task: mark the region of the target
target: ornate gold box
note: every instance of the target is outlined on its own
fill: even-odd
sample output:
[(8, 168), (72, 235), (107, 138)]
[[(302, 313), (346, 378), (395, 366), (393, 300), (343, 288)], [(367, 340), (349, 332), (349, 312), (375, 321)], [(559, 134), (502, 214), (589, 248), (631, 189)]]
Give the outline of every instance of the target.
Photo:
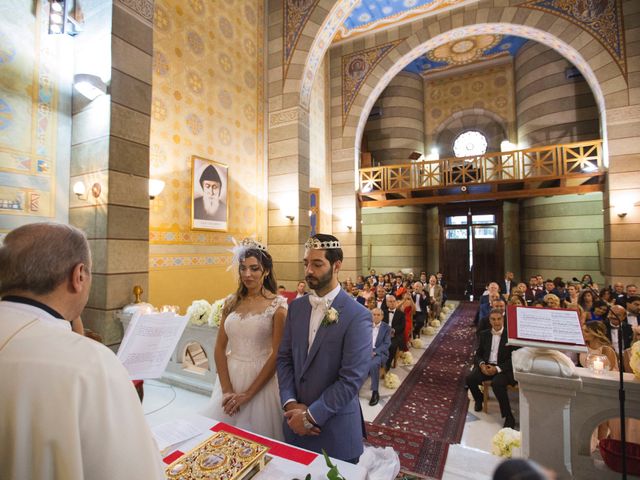
[(189, 452), (172, 463), (165, 470), (167, 480), (241, 480), (250, 478), (265, 465), (265, 457), (268, 447), (221, 430), (210, 437)]

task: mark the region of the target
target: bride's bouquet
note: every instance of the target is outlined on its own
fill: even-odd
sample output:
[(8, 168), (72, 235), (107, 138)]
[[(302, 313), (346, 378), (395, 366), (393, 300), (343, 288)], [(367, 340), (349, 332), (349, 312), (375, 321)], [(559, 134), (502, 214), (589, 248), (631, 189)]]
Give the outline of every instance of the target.
[(211, 313), (211, 305), (206, 300), (202, 299), (193, 301), (191, 305), (187, 308), (187, 315), (189, 315), (189, 323), (194, 325), (201, 326), (208, 322), (208, 319)]

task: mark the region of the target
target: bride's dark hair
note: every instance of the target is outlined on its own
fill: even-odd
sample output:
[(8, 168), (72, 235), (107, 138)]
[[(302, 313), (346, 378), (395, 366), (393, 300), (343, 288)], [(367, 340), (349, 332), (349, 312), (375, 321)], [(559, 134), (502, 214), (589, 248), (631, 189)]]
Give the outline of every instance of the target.
[[(255, 248), (250, 248), (241, 254), (238, 260), (238, 271), (242, 262), (249, 257), (255, 257), (263, 270), (270, 272), (263, 278), (263, 287), (261, 293), (266, 299), (265, 290), (275, 294), (277, 291), (277, 284), (273, 268), (273, 261), (271, 256), (266, 250), (262, 250)], [(248, 290), (243, 283), (239, 274), (238, 287), (235, 293), (225, 303), (222, 314), (224, 318), (235, 309), (239, 301), (246, 297)]]

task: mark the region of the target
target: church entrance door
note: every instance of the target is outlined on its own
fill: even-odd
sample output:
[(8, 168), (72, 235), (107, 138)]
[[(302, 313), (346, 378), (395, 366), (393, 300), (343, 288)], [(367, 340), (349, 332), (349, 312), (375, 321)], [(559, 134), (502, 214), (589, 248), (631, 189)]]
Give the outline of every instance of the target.
[(460, 205), (444, 206), (440, 208), (441, 235), (440, 264), (447, 283), (447, 297), (453, 299), (478, 298), (484, 290), (487, 283), (501, 279), (503, 273), (502, 225), (501, 205), (491, 204), (462, 204)]

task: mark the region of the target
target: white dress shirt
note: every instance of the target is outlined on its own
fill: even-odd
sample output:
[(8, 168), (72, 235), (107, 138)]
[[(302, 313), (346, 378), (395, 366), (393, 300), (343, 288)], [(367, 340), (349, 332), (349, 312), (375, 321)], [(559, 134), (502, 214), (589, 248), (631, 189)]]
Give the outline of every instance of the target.
[(497, 365), (498, 361), (498, 353), (500, 342), (502, 336), (503, 328), (498, 332), (492, 330), (492, 341), (490, 354), (488, 363), (495, 365)]
[(377, 325), (373, 324), (372, 333), (372, 345), (373, 349), (375, 349), (377, 337), (380, 329), (380, 324)]
[(638, 326), (638, 319), (636, 315), (628, 312), (627, 315), (627, 322), (633, 327)]
[[(318, 330), (320, 327), (323, 319), (335, 298), (339, 293), (341, 289), (340, 283), (335, 288), (324, 296), (320, 298), (327, 302), (320, 306), (314, 307), (312, 302), (312, 308), (309, 325), (308, 348), (308, 352), (312, 345)], [(313, 297), (317, 297), (314, 293)], [(327, 308), (323, 308), (325, 304)]]
[(611, 329), (611, 342), (613, 347), (617, 354), (619, 351), (618, 337), (620, 329), (619, 327), (614, 327), (612, 324)]

